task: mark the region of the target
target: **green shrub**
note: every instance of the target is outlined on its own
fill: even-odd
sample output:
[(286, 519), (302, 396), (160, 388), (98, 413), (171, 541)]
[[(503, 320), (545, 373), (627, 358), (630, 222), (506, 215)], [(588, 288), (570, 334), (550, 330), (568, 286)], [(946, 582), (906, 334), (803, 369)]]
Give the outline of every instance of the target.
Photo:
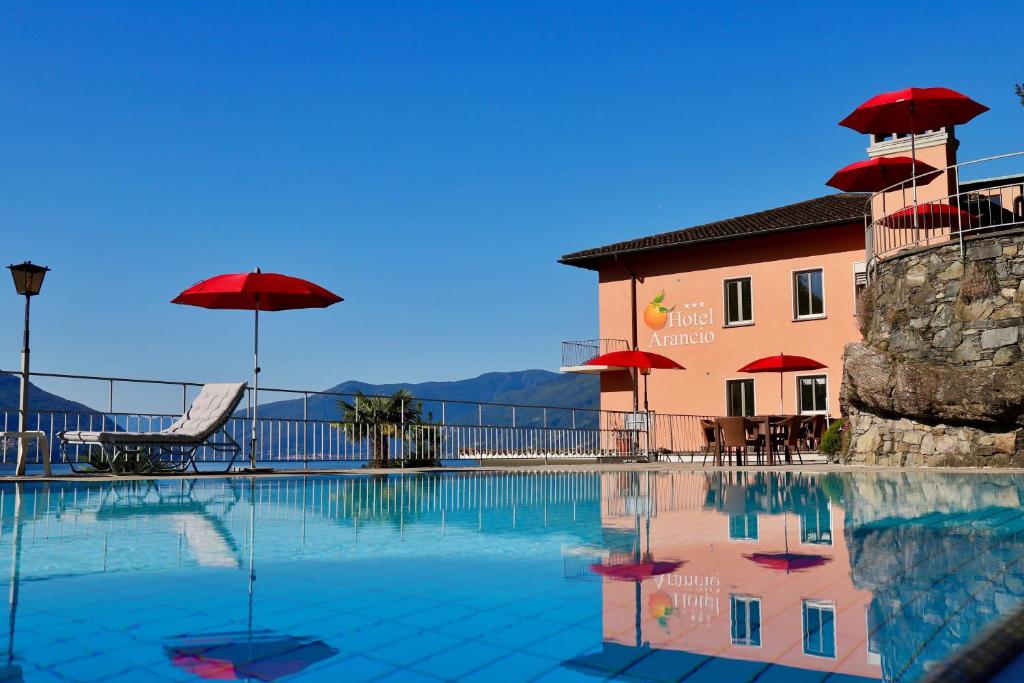
[(842, 435), (841, 431), (844, 423), (843, 419), (838, 419), (831, 424), (826, 430), (822, 436), (819, 451), (823, 454), (829, 456), (834, 456), (840, 452), (842, 448)]

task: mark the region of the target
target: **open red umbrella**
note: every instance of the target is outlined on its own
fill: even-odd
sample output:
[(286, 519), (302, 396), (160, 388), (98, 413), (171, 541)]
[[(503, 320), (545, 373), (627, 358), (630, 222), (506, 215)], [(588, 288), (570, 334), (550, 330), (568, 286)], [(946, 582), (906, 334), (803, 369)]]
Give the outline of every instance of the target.
[[(971, 226), (977, 221), (978, 216), (948, 204), (940, 203), (929, 203), (917, 208), (918, 226), (930, 229), (963, 225)], [(884, 217), (882, 223), (891, 228), (906, 228), (913, 227), (914, 207), (907, 207)]]
[(679, 568), (684, 563), (680, 561), (659, 561), (649, 560), (644, 562), (632, 563), (604, 564), (591, 564), (591, 570), (603, 576), (617, 580), (628, 581), (640, 581), (655, 576), (670, 573)]
[(780, 383), (780, 413), (784, 413), (783, 388), (783, 380), (782, 373), (814, 370), (826, 368), (827, 366), (815, 360), (805, 357), (780, 353), (780, 354), (757, 359), (739, 368), (738, 372), (751, 373), (775, 372), (779, 373)]
[(172, 665), (205, 680), (254, 680), (268, 682), (296, 674), (319, 662), (337, 655), (339, 651), (320, 640), (304, 637), (282, 636), (267, 632), (247, 636), (241, 633), (218, 636), (189, 637), (165, 648)]
[(631, 351), (616, 351), (600, 355), (587, 361), (584, 365), (591, 365), (638, 369), (644, 376), (644, 411), (648, 411), (647, 382), (646, 376), (654, 369), (672, 369), (681, 370), (685, 369), (682, 365), (667, 357), (656, 353), (633, 350)]
[[(910, 179), (915, 175), (915, 161), (909, 157), (899, 156), (895, 157), (878, 157), (852, 163), (839, 170), (825, 184), (847, 192), (877, 192)], [(938, 170), (923, 162), (916, 162), (916, 173), (922, 175)], [(926, 182), (933, 181), (937, 174), (928, 178)]]
[(344, 300), (331, 292), (305, 279), (274, 273), (263, 273), (258, 267), (254, 272), (219, 275), (200, 282), (180, 293), (171, 303), (189, 305), (212, 309), (254, 310), (254, 372), (252, 428), (250, 448), (250, 463), (254, 469), (257, 449), (258, 380), (260, 371), (259, 360), (259, 311), (275, 311), (310, 308), (324, 308)]
[(745, 558), (755, 563), (772, 569), (783, 570), (787, 573), (820, 566), (828, 562), (831, 559), (820, 555), (788, 552), (777, 553), (756, 553), (744, 555)]
[[(987, 107), (954, 90), (940, 87), (916, 88), (912, 87), (876, 95), (859, 106), (849, 115), (841, 121), (841, 125), (866, 134), (881, 134), (894, 133), (911, 135), (911, 159), (916, 163), (916, 135), (932, 129), (967, 123), (979, 114), (988, 111)], [(914, 201), (914, 226), (917, 227), (917, 195), (916, 170), (912, 170)]]

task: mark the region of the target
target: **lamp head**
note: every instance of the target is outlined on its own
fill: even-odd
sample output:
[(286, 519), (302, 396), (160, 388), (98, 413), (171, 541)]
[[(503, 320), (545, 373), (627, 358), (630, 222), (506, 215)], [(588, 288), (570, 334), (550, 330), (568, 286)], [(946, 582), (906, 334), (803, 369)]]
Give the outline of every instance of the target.
[(7, 266), (11, 272), (18, 295), (31, 296), (39, 295), (45, 275), (49, 268), (33, 264), (29, 260), (23, 263)]

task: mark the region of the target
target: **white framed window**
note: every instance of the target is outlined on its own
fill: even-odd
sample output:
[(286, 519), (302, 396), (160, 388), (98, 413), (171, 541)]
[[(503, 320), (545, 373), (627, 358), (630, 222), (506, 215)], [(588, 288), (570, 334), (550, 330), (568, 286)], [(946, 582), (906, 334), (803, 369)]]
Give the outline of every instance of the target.
[(857, 311), (857, 303), (861, 294), (867, 288), (867, 276), (866, 263), (862, 261), (853, 263), (854, 295), (854, 310)]
[(725, 319), (725, 326), (746, 325), (753, 323), (752, 291), (752, 284), (750, 276), (725, 280), (724, 285)]
[(800, 540), (802, 544), (831, 546), (833, 542), (832, 537), (832, 511), (830, 502), (826, 500), (824, 504), (810, 505), (803, 508), (800, 514)]
[(803, 415), (828, 414), (828, 386), (827, 375), (797, 376), (798, 413)]
[(761, 647), (761, 598), (752, 596), (731, 594), (730, 599), (730, 627), (732, 644), (757, 647)]
[(794, 318), (798, 320), (825, 317), (824, 294), (824, 279), (823, 270), (819, 268), (793, 272)]
[(755, 416), (754, 393), (754, 379), (737, 379), (726, 381), (727, 416)]
[(759, 528), (758, 517), (756, 513), (745, 513), (741, 514), (730, 515), (729, 520), (729, 536), (730, 540), (756, 541), (759, 537)]
[(836, 653), (835, 603), (812, 600), (804, 600), (802, 604), (803, 639), (803, 654), (812, 656), (835, 659)]

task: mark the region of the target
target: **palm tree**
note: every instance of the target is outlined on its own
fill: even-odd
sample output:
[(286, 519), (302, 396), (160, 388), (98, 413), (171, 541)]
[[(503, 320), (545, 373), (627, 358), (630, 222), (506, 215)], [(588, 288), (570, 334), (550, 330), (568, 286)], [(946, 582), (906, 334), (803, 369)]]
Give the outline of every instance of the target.
[(411, 392), (405, 389), (400, 389), (390, 396), (368, 396), (358, 391), (352, 404), (342, 399), (337, 402), (342, 413), (342, 421), (331, 424), (340, 428), (347, 437), (356, 441), (368, 440), (372, 455), (370, 467), (388, 467), (389, 463), (391, 440), (395, 435), (404, 436), (403, 429), (408, 426), (421, 424), (422, 418), (422, 406)]

